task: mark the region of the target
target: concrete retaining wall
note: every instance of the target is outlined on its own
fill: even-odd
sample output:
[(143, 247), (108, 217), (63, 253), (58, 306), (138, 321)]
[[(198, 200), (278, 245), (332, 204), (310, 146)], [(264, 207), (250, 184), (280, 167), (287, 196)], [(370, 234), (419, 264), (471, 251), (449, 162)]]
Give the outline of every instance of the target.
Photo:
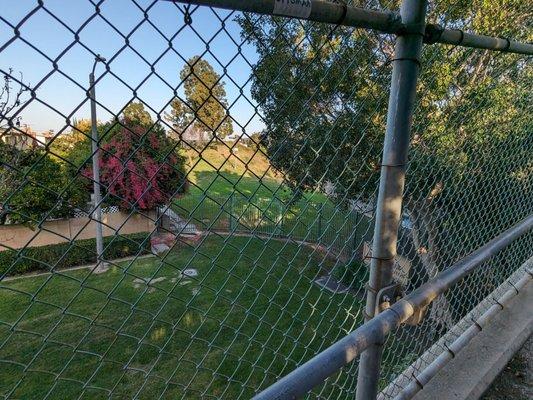
[[(65, 219), (44, 222), (40, 227), (36, 227), (35, 230), (23, 225), (4, 225), (0, 226), (0, 251), (11, 249), (19, 249), (25, 247), (35, 247), (61, 243), (72, 240), (91, 239), (95, 237), (95, 222), (86, 217)], [(119, 212), (117, 213), (103, 214), (103, 232), (104, 236), (110, 236), (116, 234), (129, 234), (154, 231), (156, 217), (155, 212), (148, 212), (147, 215), (133, 214)]]

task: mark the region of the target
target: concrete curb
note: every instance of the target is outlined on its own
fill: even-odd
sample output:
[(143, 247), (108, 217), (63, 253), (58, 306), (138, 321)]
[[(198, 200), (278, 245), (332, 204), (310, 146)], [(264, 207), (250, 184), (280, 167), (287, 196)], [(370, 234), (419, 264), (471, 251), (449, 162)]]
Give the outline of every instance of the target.
[(468, 346), (457, 354), (413, 399), (418, 400), (475, 400), (479, 399), (515, 354), (533, 333), (533, 286), (530, 282), (509, 303), (506, 307), (493, 318), (490, 324), (472, 339)]

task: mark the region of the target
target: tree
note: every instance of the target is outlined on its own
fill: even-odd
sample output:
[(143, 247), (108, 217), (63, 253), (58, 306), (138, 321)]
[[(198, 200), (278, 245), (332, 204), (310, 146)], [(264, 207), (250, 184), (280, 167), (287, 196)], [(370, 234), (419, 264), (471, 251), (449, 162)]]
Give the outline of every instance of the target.
[[(57, 156), (59, 162), (63, 162), (73, 175), (77, 174), (92, 162), (92, 145), (91, 138), (92, 124), (89, 119), (83, 119), (79, 120), (74, 120), (71, 131), (67, 133), (56, 136), (50, 146), (50, 150), (53, 155)], [(139, 102), (132, 102), (125, 107), (120, 119), (97, 124), (98, 134), (102, 144), (110, 142), (116, 134), (120, 132), (125, 127), (140, 127), (144, 129), (151, 129), (156, 131), (160, 134), (164, 134), (164, 129), (159, 123), (155, 124), (150, 115), (145, 109), (143, 104)]]
[[(109, 204), (115, 204), (125, 210), (151, 210), (158, 206), (167, 204), (174, 197), (186, 192), (188, 184), (184, 167), (184, 161), (177, 151), (178, 143), (162, 132), (133, 125), (131, 126), (122, 126), (102, 148), (100, 164), (101, 176), (101, 181), (104, 188), (104, 201)], [(90, 168), (85, 171), (85, 176), (92, 176)]]
[[(90, 200), (90, 185), (91, 181), (84, 176), (83, 172), (91, 162), (92, 151), (91, 146), (91, 131), (92, 125), (90, 120), (85, 119), (74, 120), (72, 128), (70, 132), (57, 135), (49, 145), (49, 154), (53, 160), (60, 164), (68, 178), (76, 185), (83, 189), (79, 191), (84, 200), (82, 205), (80, 201), (80, 208), (85, 209)], [(98, 130), (102, 129), (101, 123)]]
[[(173, 195), (183, 193), (187, 186), (183, 165), (183, 160), (177, 151), (177, 142), (167, 137), (163, 125), (154, 122), (142, 103), (133, 102), (127, 105), (120, 119), (98, 124), (101, 152), (100, 150), (101, 181), (107, 190), (103, 200), (105, 204), (119, 205), (122, 209), (150, 209), (169, 201)], [(74, 121), (72, 132), (58, 136), (51, 145), (51, 152), (68, 173), (71, 180), (83, 182), (86, 202), (88, 201), (92, 186), (92, 159), (91, 124), (88, 120)]]
[(232, 121), (227, 112), (228, 105), (224, 83), (209, 62), (196, 56), (188, 61), (179, 75), (184, 85), (185, 97), (185, 102), (178, 98), (174, 99), (171, 104), (171, 110), (165, 117), (181, 135), (187, 128), (195, 129), (199, 132), (207, 132), (211, 138), (215, 135), (220, 140), (233, 133)]
[[(16, 170), (14, 167), (17, 163), (20, 154), (15, 147), (5, 144), (7, 135), (9, 135), (13, 123), (10, 116), (13, 110), (20, 106), (21, 98), (24, 93), (24, 88), (21, 84), (17, 89), (13, 89), (12, 80), (13, 69), (9, 68), (9, 74), (4, 74), (4, 80), (2, 88), (0, 91), (0, 180), (0, 201), (2, 213), (0, 219), (0, 223), (4, 223), (7, 216), (3, 204), (6, 198), (9, 194), (9, 188), (13, 187), (16, 174)], [(20, 124), (20, 117), (14, 122)], [(11, 100), (14, 96), (15, 100)]]
[[(436, 45), (425, 48), (420, 88), (423, 96), (417, 106), (405, 206), (413, 222), (411, 234), (420, 268), (412, 268), (411, 283), (416, 286), (446, 267), (533, 211), (520, 209), (521, 199), (532, 195), (531, 174), (527, 175), (527, 157), (519, 148), (531, 149), (532, 122), (526, 82), (531, 82), (532, 67), (512, 55), (493, 56), (490, 52)], [(244, 15), (238, 17), (243, 36), (254, 44), (259, 57), (253, 73), (252, 95), (262, 110), (266, 127), (262, 142), (274, 167), (282, 172), (295, 191), (319, 190), (325, 181), (334, 182), (338, 201), (342, 203), (362, 197), (371, 202), (376, 190), (386, 116), (391, 67), (389, 61), (393, 56), (393, 43), (390, 37), (376, 35), (372, 32), (297, 21), (257, 18)], [(461, 2), (457, 5), (442, 1), (429, 18), (445, 25), (531, 41), (533, 33), (507, 21), (526, 21), (530, 10), (521, 2), (512, 0), (495, 8), (492, 2)], [(449, 304), (435, 306), (433, 316), (445, 325), (461, 315)], [(494, 221), (493, 228), (485, 228), (486, 221)], [(496, 195), (495, 187), (503, 192)]]
[(90, 140), (91, 132), (91, 121), (87, 119), (82, 119), (80, 120), (74, 120), (72, 128), (70, 132), (59, 135), (56, 136), (50, 144), (50, 153), (57, 157), (59, 162), (65, 162), (74, 169), (77, 169), (83, 166), (87, 161), (91, 153), (91, 144)]
[[(27, 85), (23, 84), (23, 76), (20, 72), (20, 77), (17, 81), (13, 77), (14, 70), (10, 68), (7, 74), (4, 74), (4, 81), (0, 93), (0, 153), (2, 157), (0, 159), (0, 193), (2, 202), (10, 187), (12, 188), (14, 172), (22, 153), (15, 146), (24, 147), (26, 146), (19, 146), (24, 143), (33, 143), (33, 138), (27, 137), (19, 128), (20, 126), (21, 116), (16, 113), (24, 101), (25, 95), (29, 90)], [(22, 140), (19, 143), (19, 136)], [(2, 220), (6, 219), (3, 215)]]
[(6, 144), (0, 140), (0, 209), (1, 213), (0, 218), (0, 224), (4, 224), (6, 221), (9, 214), (5, 206), (8, 197), (13, 189), (17, 184), (17, 165), (21, 157), (21, 151), (13, 146)]
[(154, 124), (152, 117), (141, 102), (131, 102), (124, 108), (123, 115), (124, 119), (128, 125), (136, 125), (148, 128), (152, 127)]
[(0, 167), (0, 175), (4, 178), (0, 187), (0, 191), (2, 215), (2, 224), (8, 220), (12, 223), (27, 223), (34, 225), (48, 218), (62, 218), (70, 216), (74, 209), (85, 205), (84, 186), (72, 181), (63, 167), (48, 154), (45, 150), (38, 148), (23, 150), (1, 143), (0, 148), (0, 158), (13, 157), (17, 160), (16, 164), (3, 163)]
[[(0, 223), (27, 223), (33, 225), (47, 218), (60, 218), (70, 215), (73, 209), (84, 206), (83, 185), (71, 181), (63, 166), (53, 159), (45, 149), (34, 147), (34, 138), (19, 129), (21, 118), (17, 111), (26, 101), (26, 95), (30, 90), (28, 84), (24, 84), (22, 73), (16, 80), (13, 75), (14, 71), (10, 68), (7, 74), (4, 74), (4, 82), (0, 92)], [(12, 135), (16, 140), (8, 140)]]
[[(296, 20), (279, 23), (278, 19), (258, 20), (243, 16), (238, 18), (243, 30), (243, 36), (252, 39), (259, 56), (252, 79), (252, 96), (260, 106), (265, 127), (260, 143), (266, 147), (272, 166), (287, 176), (287, 182), (297, 193), (319, 187), (328, 180), (337, 183), (337, 192), (346, 194), (343, 198), (347, 200), (363, 194), (369, 196), (373, 193), (372, 183), (377, 182), (380, 149), (385, 125), (385, 112), (375, 114), (375, 110), (386, 110), (387, 100), (381, 93), (386, 93), (389, 81), (387, 71), (390, 67), (385, 63), (386, 57), (375, 49), (380, 44), (375, 35), (360, 30), (349, 36), (341, 29), (331, 34), (331, 27), (321, 24), (302, 24)], [(355, 168), (346, 168), (344, 161), (348, 161)]]
[(17, 79), (13, 79), (14, 70), (9, 68), (8, 73), (3, 75), (4, 80), (2, 88), (0, 90), (0, 132), (2, 135), (11, 128), (15, 126), (20, 126), (21, 116), (19, 115), (14, 115), (24, 101), (26, 95), (29, 91), (29, 85), (23, 84), (23, 76), (21, 72), (19, 73), (20, 77)]

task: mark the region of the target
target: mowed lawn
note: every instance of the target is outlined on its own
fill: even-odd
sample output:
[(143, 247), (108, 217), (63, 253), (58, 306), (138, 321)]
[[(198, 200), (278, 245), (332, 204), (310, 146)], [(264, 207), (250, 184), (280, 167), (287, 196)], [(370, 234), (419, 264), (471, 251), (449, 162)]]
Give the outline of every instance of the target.
[[(361, 302), (351, 294), (332, 294), (311, 283), (314, 277), (333, 267), (334, 262), (309, 247), (278, 241), (244, 237), (225, 238), (211, 234), (195, 245), (182, 245), (162, 259), (152, 257), (121, 264), (100, 275), (93, 275), (86, 269), (0, 282), (0, 398), (27, 399), (151, 399), (250, 398), (258, 388), (264, 388), (352, 330), (361, 323)], [(182, 275), (184, 269), (195, 269), (199, 275)], [(325, 391), (335, 391), (340, 385), (334, 383)]]
[(233, 154), (225, 144), (204, 148), (200, 155), (192, 150), (186, 151), (184, 155), (186, 160), (187, 166), (190, 170), (187, 176), (191, 184), (189, 194), (193, 196), (206, 195), (216, 198), (226, 198), (235, 193), (249, 198), (258, 197), (273, 197), (284, 198), (291, 195), (282, 184), (282, 175), (278, 173), (272, 168), (268, 159), (263, 153), (255, 148), (238, 145), (234, 147)]
[[(256, 148), (236, 145), (231, 153), (227, 146), (220, 145), (205, 148), (200, 155), (192, 150), (188, 150), (184, 154), (189, 170), (187, 177), (191, 184), (187, 195), (193, 198), (207, 197), (219, 201), (223, 201), (231, 196), (235, 196), (237, 202), (255, 203), (259, 200), (278, 200), (282, 202), (286, 202), (292, 199), (293, 193), (283, 182), (283, 174), (273, 168), (264, 153)], [(316, 192), (303, 194), (305, 199), (314, 203), (326, 202), (327, 198), (323, 193)]]
[(188, 164), (193, 167), (188, 176), (192, 186), (186, 195), (174, 201), (173, 208), (184, 220), (189, 221), (201, 230), (233, 231), (250, 234), (274, 235), (312, 242), (334, 247), (338, 253), (350, 253), (370, 239), (373, 223), (369, 218), (342, 205), (336, 205), (320, 192), (306, 192), (296, 202), (293, 193), (283, 182), (280, 174), (276, 174), (263, 154), (252, 148), (237, 146), (238, 152), (231, 155), (226, 147), (219, 146), (215, 148), (207, 148), (202, 154), (202, 159), (194, 158), (191, 150), (188, 154), (192, 157)]

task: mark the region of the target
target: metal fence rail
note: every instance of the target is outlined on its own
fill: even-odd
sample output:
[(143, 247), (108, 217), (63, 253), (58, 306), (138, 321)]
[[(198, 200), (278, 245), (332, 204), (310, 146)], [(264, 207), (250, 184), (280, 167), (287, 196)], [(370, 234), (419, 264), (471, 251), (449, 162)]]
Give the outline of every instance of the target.
[(464, 322), (467, 318), (484, 325), (500, 306), (486, 301), (508, 287), (528, 284), (532, 275), (515, 280), (533, 258), (533, 123), (531, 95), (533, 40), (528, 2), (468, 3), (458, 1), (282, 0), (81, 0), (60, 6), (53, 0), (11, 3), (0, 14), (0, 272), (0, 399), (148, 399), (247, 398), (408, 399), (417, 393), (450, 356), (449, 349), (459, 350), (479, 329)]
[(280, 7), (275, 3), (289, 3), (275, 0), (260, 0), (252, 2), (244, 0), (180, 0), (181, 3), (215, 7), (231, 10), (297, 18), (323, 23), (341, 25), (352, 27), (373, 29), (381, 32), (399, 35), (410, 34), (420, 34), (424, 36), (425, 42), (430, 44), (439, 43), (499, 51), (533, 55), (533, 45), (528, 43), (521, 43), (505, 38), (496, 38), (484, 35), (466, 33), (458, 29), (447, 29), (435, 24), (423, 24), (402, 19), (399, 13), (388, 11), (384, 12), (355, 7), (342, 2), (335, 3), (322, 0), (313, 0), (298, 2), (294, 6), (286, 5)]
[[(394, 304), (368, 322), (291, 373), (255, 397), (257, 399), (286, 399), (299, 398), (350, 362), (371, 346), (383, 342), (388, 334), (403, 323), (420, 318), (431, 303), (451, 287), (470, 274), (476, 269), (511, 243), (532, 230), (533, 226), (533, 215), (485, 245), (460, 262), (454, 265)], [(410, 398), (417, 392), (415, 383), (406, 390), (403, 398)], [(531, 280), (530, 274), (524, 278), (523, 286)], [(439, 366), (432, 365), (433, 371)]]

